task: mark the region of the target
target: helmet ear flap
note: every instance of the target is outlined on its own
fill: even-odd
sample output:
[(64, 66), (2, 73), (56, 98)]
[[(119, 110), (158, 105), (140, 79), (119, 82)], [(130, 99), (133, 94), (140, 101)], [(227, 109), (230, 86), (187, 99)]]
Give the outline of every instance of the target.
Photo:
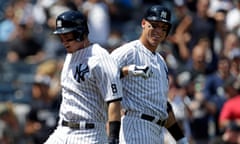
[(73, 35), (75, 39), (75, 40), (79, 41), (83, 41), (84, 39), (84, 35), (87, 35), (89, 33), (88, 28), (87, 26), (85, 29), (80, 29), (82, 30), (76, 29), (78, 30), (73, 31)]
[(84, 37), (83, 35), (85, 35), (81, 32), (77, 31), (73, 31), (73, 35), (75, 40), (78, 41), (83, 41)]

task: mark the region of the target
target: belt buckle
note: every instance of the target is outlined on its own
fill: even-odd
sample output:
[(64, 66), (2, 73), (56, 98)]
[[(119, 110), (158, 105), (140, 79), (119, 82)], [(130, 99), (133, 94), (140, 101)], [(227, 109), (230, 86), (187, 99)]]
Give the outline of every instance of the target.
[(87, 125), (86, 121), (82, 121), (80, 122), (79, 123), (79, 129), (86, 129), (86, 123)]

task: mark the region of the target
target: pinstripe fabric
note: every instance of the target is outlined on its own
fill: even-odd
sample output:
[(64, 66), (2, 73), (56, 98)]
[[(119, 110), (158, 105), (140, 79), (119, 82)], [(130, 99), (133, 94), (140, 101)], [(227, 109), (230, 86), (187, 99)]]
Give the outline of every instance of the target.
[(104, 124), (102, 124), (101, 127), (98, 127), (99, 130), (92, 129), (88, 130), (73, 130), (67, 127), (58, 126), (56, 130), (55, 131), (44, 144), (106, 144), (107, 142), (107, 138)]
[(76, 122), (85, 121), (91, 123), (105, 123), (101, 127), (97, 127), (93, 129), (83, 130), (72, 130), (64, 128), (60, 126), (57, 128), (48, 141), (47, 144), (53, 144), (58, 143), (71, 144), (80, 143), (88, 144), (101, 143), (106, 142), (107, 137), (105, 129), (105, 124), (107, 120), (107, 106), (105, 102), (121, 98), (122, 96), (122, 87), (121, 83), (119, 79), (119, 72), (116, 64), (107, 51), (99, 46), (98, 44), (95, 44), (71, 54), (67, 54), (64, 65), (62, 71), (61, 77), (62, 93), (62, 102), (60, 108), (60, 112), (59, 116), (61, 120)]
[[(131, 76), (127, 76), (122, 79), (123, 91), (123, 97), (122, 104), (123, 108), (127, 110), (141, 112), (150, 115), (155, 116), (161, 119), (166, 119), (168, 115), (166, 109), (167, 105), (168, 79), (168, 70), (164, 60), (159, 53), (153, 53), (143, 46), (139, 40), (135, 40), (122, 46), (111, 53), (111, 56), (117, 61), (119, 68), (132, 64), (139, 65), (146, 65), (150, 66), (152, 73), (151, 77), (147, 79), (141, 77)], [(139, 136), (139, 143), (133, 138), (128, 137), (126, 140), (128, 144), (132, 143), (141, 144), (149, 144), (160, 143), (153, 140), (160, 135), (151, 135), (154, 126), (159, 127), (155, 124), (150, 126), (149, 122), (147, 121), (138, 120), (139, 125), (133, 122), (133, 120), (128, 119), (122, 123), (121, 135), (120, 135), (122, 139), (121, 143), (125, 143), (125, 139), (123, 137), (127, 135), (135, 135)], [(130, 129), (127, 127), (131, 125), (140, 128), (138, 129)], [(144, 133), (139, 134), (139, 131), (143, 131)], [(147, 124), (143, 123), (146, 122)]]
[(162, 127), (158, 126), (155, 126), (157, 125), (153, 123), (145, 120), (140, 119), (136, 117), (127, 116), (123, 116), (121, 122), (122, 122), (120, 134), (120, 143), (123, 144), (163, 144), (163, 131)]

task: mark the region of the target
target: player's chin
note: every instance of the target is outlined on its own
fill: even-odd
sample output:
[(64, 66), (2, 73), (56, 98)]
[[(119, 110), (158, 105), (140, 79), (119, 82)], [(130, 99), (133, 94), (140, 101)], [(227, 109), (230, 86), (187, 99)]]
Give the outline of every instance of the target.
[(70, 48), (66, 48), (67, 53), (73, 53), (74, 51), (74, 50)]
[(161, 41), (158, 40), (160, 39), (152, 39), (150, 43), (151, 43), (152, 46), (158, 46), (159, 45)]

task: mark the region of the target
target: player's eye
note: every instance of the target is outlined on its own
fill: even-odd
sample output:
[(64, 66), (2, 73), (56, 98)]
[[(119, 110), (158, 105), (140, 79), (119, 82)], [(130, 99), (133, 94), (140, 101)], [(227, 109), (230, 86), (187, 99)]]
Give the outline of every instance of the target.
[(72, 39), (68, 39), (65, 41), (69, 42), (74, 41), (73, 37)]
[(169, 28), (164, 27), (162, 27), (162, 31), (166, 31), (167, 33), (168, 29)]
[(158, 28), (162, 30), (163, 31), (168, 31), (168, 25), (163, 23), (158, 24), (160, 23), (149, 22), (150, 26), (154, 29), (157, 29)]
[(72, 38), (70, 38), (66, 39), (68, 38), (64, 38), (60, 37), (61, 42), (70, 42), (76, 40)]
[(154, 29), (158, 27), (158, 25), (154, 23), (150, 23), (150, 25), (153, 27), (151, 28), (155, 28)]

